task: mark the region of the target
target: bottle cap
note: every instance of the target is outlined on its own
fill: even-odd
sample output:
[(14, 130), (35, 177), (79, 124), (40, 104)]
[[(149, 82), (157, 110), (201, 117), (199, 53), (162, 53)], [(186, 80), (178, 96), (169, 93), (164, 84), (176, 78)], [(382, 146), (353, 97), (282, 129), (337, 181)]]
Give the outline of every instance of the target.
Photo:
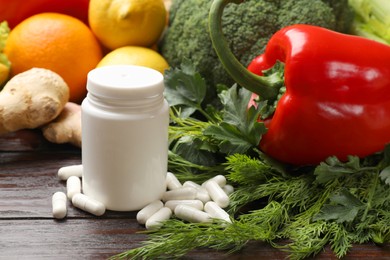
[(140, 99), (157, 96), (162, 94), (164, 89), (163, 75), (156, 70), (147, 67), (131, 65), (113, 65), (111, 66), (105, 66), (96, 68), (88, 73), (87, 86), (87, 90), (94, 95), (107, 98), (120, 99)]

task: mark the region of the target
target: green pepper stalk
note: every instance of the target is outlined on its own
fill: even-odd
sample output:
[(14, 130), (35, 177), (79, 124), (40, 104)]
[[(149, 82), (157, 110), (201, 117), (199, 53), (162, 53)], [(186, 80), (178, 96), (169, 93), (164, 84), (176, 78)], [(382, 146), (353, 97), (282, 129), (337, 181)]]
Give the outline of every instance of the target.
[(211, 7), (210, 12), (210, 20), (217, 21), (216, 23), (212, 22), (209, 24), (212, 37), (211, 37), (214, 48), (224, 67), (233, 79), (240, 85), (244, 86), (249, 90), (257, 94), (261, 94), (261, 98), (272, 102), (276, 100), (280, 89), (283, 83), (279, 77), (273, 74), (268, 77), (261, 77), (248, 71), (237, 59), (229, 49), (229, 47), (226, 41), (221, 28), (221, 18), (223, 13), (223, 9), (228, 3), (233, 2), (238, 4), (242, 2), (242, 0), (235, 0), (231, 1), (221, 0), (216, 0)]

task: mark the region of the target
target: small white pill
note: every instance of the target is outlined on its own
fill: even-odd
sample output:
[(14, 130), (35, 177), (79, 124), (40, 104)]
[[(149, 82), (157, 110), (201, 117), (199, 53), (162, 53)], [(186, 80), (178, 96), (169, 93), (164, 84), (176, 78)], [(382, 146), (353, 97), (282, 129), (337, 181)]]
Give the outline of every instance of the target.
[(67, 180), (70, 176), (76, 176), (80, 178), (82, 177), (83, 167), (82, 165), (70, 165), (72, 166), (67, 166), (63, 167), (58, 170), (58, 175), (59, 179), (63, 180)]
[(205, 187), (210, 196), (212, 200), (218, 204), (221, 208), (224, 208), (228, 206), (230, 202), (229, 198), (228, 196), (216, 182), (212, 180), (209, 180), (205, 185)]
[(231, 220), (229, 214), (216, 203), (212, 201), (208, 201), (204, 206), (204, 209), (206, 213), (207, 213), (213, 218), (221, 219), (231, 223)]
[(209, 214), (203, 211), (197, 209), (190, 206), (181, 204), (181, 205), (176, 206), (174, 212), (177, 217), (183, 220), (194, 223), (201, 223), (211, 221)]
[(170, 219), (170, 218), (172, 215), (172, 211), (170, 208), (166, 207), (163, 207), (160, 209), (155, 213), (147, 220), (145, 225), (146, 229), (155, 229), (161, 227), (162, 223), (162, 221)]
[(192, 200), (196, 198), (197, 191), (195, 188), (189, 187), (183, 187), (181, 188), (169, 191), (164, 192), (162, 199), (165, 202), (171, 200)]
[(69, 200), (73, 200), (72, 199), (75, 194), (81, 193), (81, 181), (79, 177), (74, 176), (70, 176), (67, 180), (66, 184), (67, 190), (67, 196)]
[(169, 172), (167, 172), (166, 181), (166, 185), (168, 190), (174, 190), (182, 187), (182, 184), (180, 182), (173, 173)]
[(176, 206), (181, 205), (187, 205), (195, 208), (201, 210), (203, 210), (203, 206), (204, 206), (203, 202), (199, 200), (170, 200), (165, 203), (165, 207), (167, 207), (171, 209), (173, 211), (175, 210)]
[(72, 200), (72, 204), (76, 207), (90, 213), (94, 215), (99, 216), (103, 215), (105, 212), (105, 205), (102, 203), (83, 194), (79, 193), (73, 196)]
[(52, 199), (52, 211), (53, 217), (57, 219), (61, 219), (65, 217), (67, 213), (67, 205), (66, 207), (67, 201), (67, 197), (65, 193), (63, 192), (57, 192), (53, 194)]
[(164, 206), (162, 202), (158, 200), (151, 203), (146, 206), (137, 213), (136, 218), (139, 224), (145, 224), (146, 222), (150, 217)]
[(225, 186), (227, 181), (226, 182), (226, 177), (222, 175), (217, 175), (213, 177), (208, 180), (207, 180), (203, 183), (202, 184), (203, 187), (205, 187), (206, 183), (209, 181), (213, 181), (215, 182), (221, 187)]
[(229, 195), (234, 192), (234, 187), (232, 185), (226, 184), (226, 185), (221, 188), (225, 191), (225, 192), (228, 196)]

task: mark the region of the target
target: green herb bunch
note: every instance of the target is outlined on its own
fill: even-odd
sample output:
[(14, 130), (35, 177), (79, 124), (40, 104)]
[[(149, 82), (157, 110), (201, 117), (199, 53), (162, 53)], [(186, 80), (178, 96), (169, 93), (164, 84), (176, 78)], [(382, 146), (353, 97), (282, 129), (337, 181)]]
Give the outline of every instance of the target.
[(141, 246), (114, 256), (113, 259), (130, 258), (138, 259), (173, 258), (180, 257), (197, 248), (209, 248), (233, 253), (241, 249), (250, 241), (266, 242), (274, 247), (288, 252), (292, 259), (301, 259), (319, 254), (328, 244), (338, 258), (345, 256), (353, 245), (370, 242), (381, 244), (390, 242), (390, 147), (379, 153), (363, 159), (351, 156), (346, 163), (334, 157), (329, 158), (318, 166), (295, 168), (274, 161), (256, 148), (267, 129), (257, 120), (262, 113), (266, 113), (270, 109), (267, 103), (260, 103), (255, 107), (247, 108), (252, 93), (235, 85), (230, 88), (219, 86), (221, 104), (204, 106), (203, 102), (206, 92), (206, 86), (203, 79), (188, 61), (181, 68), (169, 70), (166, 74), (166, 98), (172, 106), (171, 114), (169, 168), (181, 181), (190, 180), (201, 182), (218, 174), (223, 174), (235, 186), (235, 190), (230, 196), (231, 201), (228, 210), (232, 219), (232, 224), (215, 219), (212, 223), (187, 223), (174, 218), (166, 221), (159, 230), (144, 231), (150, 236)]

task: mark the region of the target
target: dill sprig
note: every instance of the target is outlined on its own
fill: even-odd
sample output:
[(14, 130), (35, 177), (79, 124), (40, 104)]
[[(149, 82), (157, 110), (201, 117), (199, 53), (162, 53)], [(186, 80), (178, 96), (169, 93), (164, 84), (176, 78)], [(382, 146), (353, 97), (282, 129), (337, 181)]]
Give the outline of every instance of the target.
[(251, 240), (267, 241), (271, 241), (276, 238), (276, 232), (287, 216), (283, 208), (279, 203), (273, 202), (262, 208), (241, 216), (238, 220), (233, 220), (232, 224), (219, 220), (209, 223), (185, 223), (176, 219), (167, 220), (160, 229), (153, 231), (148, 231), (149, 236), (149, 240), (143, 242), (143, 246), (112, 257), (112, 259), (125, 259), (130, 258), (134, 259), (179, 258), (195, 248), (202, 248), (206, 247), (218, 250), (226, 250), (227, 254), (235, 252), (239, 250)]

